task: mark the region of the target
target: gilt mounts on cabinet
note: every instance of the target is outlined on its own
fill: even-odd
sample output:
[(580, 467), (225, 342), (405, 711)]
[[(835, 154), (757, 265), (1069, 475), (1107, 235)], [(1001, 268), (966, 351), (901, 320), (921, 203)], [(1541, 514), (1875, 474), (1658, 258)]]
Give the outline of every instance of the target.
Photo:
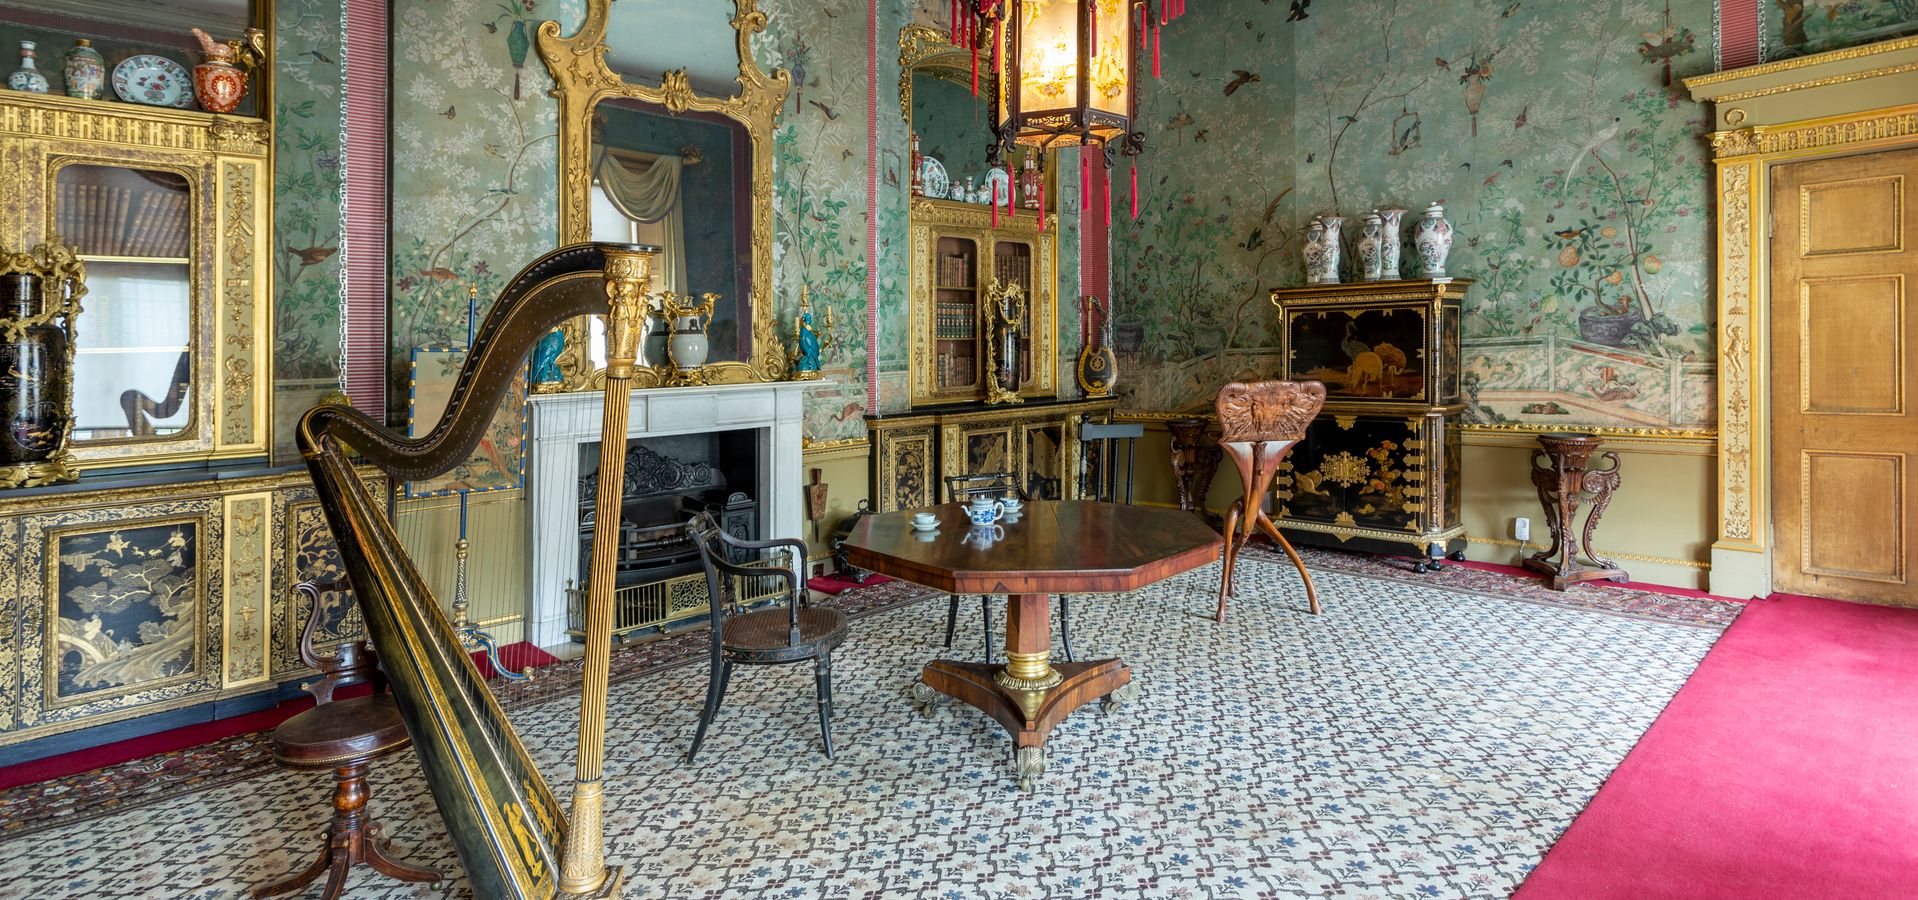
[(1284, 380), (1323, 382), (1325, 407), (1280, 467), (1275, 481), (1276, 525), (1295, 540), (1331, 546), (1415, 554), (1419, 571), (1437, 570), (1445, 557), (1462, 558), (1466, 535), (1460, 516), (1460, 418), (1464, 408), (1460, 384), (1459, 323), (1461, 303), (1472, 282), (1463, 278), (1318, 285), (1272, 290), (1270, 299), (1278, 309)]
[[(571, 36), (563, 36), (559, 21), (542, 21), (537, 30), (537, 51), (553, 77), (559, 105), (559, 231), (561, 244), (593, 239), (593, 192), (596, 188), (595, 123), (616, 106), (632, 106), (658, 121), (697, 120), (724, 123), (743, 132), (745, 182), (734, 185), (733, 198), (745, 200), (744, 246), (735, 248), (738, 266), (749, 271), (745, 290), (719, 291), (730, 310), (716, 316), (723, 322), (733, 315), (741, 335), (733, 359), (714, 359), (698, 370), (704, 383), (723, 384), (779, 380), (789, 366), (779, 335), (772, 280), (774, 125), (791, 88), (791, 77), (785, 69), (763, 72), (755, 58), (754, 36), (766, 29), (768, 18), (755, 0), (734, 0), (730, 24), (737, 64), (735, 91), (729, 97), (703, 92), (687, 69), (702, 69), (709, 60), (674, 59), (682, 67), (661, 72), (622, 72), (613, 68), (626, 48), (608, 47), (609, 21), (616, 12), (613, 0), (587, 0), (583, 24)], [(595, 324), (582, 320), (563, 325), (564, 343), (555, 364), (563, 377), (556, 390), (596, 390), (604, 383), (605, 362), (590, 355)], [(673, 384), (676, 367), (649, 346), (633, 376), (634, 389)], [(724, 15), (720, 5), (707, 0), (676, 0), (686, 8), (673, 14), (696, 17)], [(657, 86), (633, 78), (657, 79)]]

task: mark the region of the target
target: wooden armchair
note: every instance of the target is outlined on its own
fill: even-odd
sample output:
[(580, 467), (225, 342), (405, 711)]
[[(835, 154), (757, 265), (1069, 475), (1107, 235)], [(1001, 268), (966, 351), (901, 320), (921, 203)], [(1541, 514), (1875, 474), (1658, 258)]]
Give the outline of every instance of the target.
[[(686, 761), (693, 762), (727, 689), (734, 665), (779, 665), (814, 660), (819, 718), (826, 758), (834, 757), (830, 731), (831, 705), (830, 653), (848, 636), (848, 620), (841, 610), (808, 605), (802, 575), (807, 549), (803, 541), (788, 539), (745, 541), (725, 533), (708, 513), (695, 514), (688, 527), (700, 554), (709, 589), (711, 656), (707, 697)], [(747, 612), (741, 608), (736, 586), (740, 579), (783, 579), (784, 603)], [(749, 566), (733, 563), (732, 549), (756, 555), (771, 550), (791, 553), (789, 566)]]
[[(301, 632), (299, 649), (302, 661), (320, 671), (321, 679), (302, 686), (315, 696), (316, 706), (276, 726), (271, 739), (272, 754), (280, 765), (299, 770), (333, 770), (336, 784), (332, 805), (334, 811), (318, 858), (303, 871), (253, 891), (255, 899), (297, 891), (326, 871), (329, 875), (321, 897), (330, 900), (342, 896), (349, 869), (362, 863), (387, 876), (409, 882), (437, 882), (443, 877), (439, 872), (398, 861), (386, 847), (379, 824), (365, 813), (369, 795), (365, 777), (371, 762), (410, 747), (410, 739), (393, 696), (387, 692), (374, 650), (364, 639), (342, 643), (337, 656), (321, 657), (312, 644), (323, 613), (323, 594), (344, 591), (344, 583), (298, 583), (293, 588), (310, 599), (312, 612)], [(343, 686), (370, 682), (374, 694), (336, 701), (333, 693)]]
[(1216, 409), (1223, 430), (1218, 445), (1237, 467), (1245, 491), (1242, 498), (1234, 502), (1226, 517), (1224, 554), (1216, 621), (1223, 623), (1227, 597), (1234, 595), (1232, 579), (1237, 552), (1252, 536), (1256, 528), (1262, 530), (1282, 548), (1301, 574), (1312, 614), (1321, 612), (1312, 581), (1301, 559), (1264, 511), (1262, 501), (1270, 492), (1278, 467), (1293, 445), (1304, 439), (1307, 429), (1325, 401), (1325, 386), (1317, 382), (1266, 381), (1251, 383), (1231, 383), (1222, 388), (1216, 399)]
[[(988, 496), (995, 497), (1016, 496), (1022, 504), (1030, 499), (1017, 485), (1016, 476), (1008, 472), (966, 475), (950, 475), (944, 477), (948, 502), (967, 503), (975, 496)], [(980, 595), (986, 665), (993, 662), (994, 630), (992, 623), (990, 595)], [(1069, 628), (1069, 597), (1058, 594), (1060, 625), (1059, 631), (1065, 659), (1073, 662)], [(950, 648), (955, 634), (960, 597), (955, 594), (949, 595), (948, 618), (944, 646)]]

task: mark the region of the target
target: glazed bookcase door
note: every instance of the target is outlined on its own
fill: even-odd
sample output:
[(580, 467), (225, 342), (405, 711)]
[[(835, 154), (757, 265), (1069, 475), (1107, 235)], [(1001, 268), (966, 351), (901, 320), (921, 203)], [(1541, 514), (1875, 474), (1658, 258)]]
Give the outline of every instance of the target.
[(1055, 270), (1052, 217), (1048, 217), (1047, 232), (1039, 232), (1037, 216), (1005, 217), (993, 229), (989, 207), (920, 197), (912, 200), (910, 228), (913, 242), (911, 384), (913, 406), (975, 402), (985, 399), (985, 333), (980, 305), (993, 283), (1021, 285), (1027, 299), (1025, 314), (1021, 321), (1019, 394), (1028, 398), (1055, 397), (1057, 389)]
[[(89, 286), (100, 284), (76, 321), (81, 355), (128, 364), (137, 359), (148, 377), (122, 386), (103, 385), (86, 434), (75, 433), (73, 460), (81, 470), (262, 456), (269, 446), (271, 345), (269, 326), (270, 148), (267, 123), (253, 118), (0, 91), (0, 169), (10, 178), (10, 189), (0, 201), (0, 245), (18, 251), (54, 237), (77, 244), (89, 267)], [(125, 312), (132, 305), (167, 318), (163, 327), (124, 322), (103, 331), (107, 311)], [(170, 416), (154, 416), (172, 396), (180, 407)], [(80, 389), (88, 384), (83, 361)]]

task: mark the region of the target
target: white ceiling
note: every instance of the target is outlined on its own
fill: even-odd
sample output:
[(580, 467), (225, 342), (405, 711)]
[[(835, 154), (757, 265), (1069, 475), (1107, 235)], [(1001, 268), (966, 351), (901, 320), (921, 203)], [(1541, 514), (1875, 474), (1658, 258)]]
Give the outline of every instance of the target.
[(738, 68), (735, 33), (729, 24), (734, 5), (722, 0), (616, 0), (611, 6), (606, 38), (609, 65), (633, 81), (657, 86), (664, 71), (685, 67), (694, 87), (702, 93), (730, 96), (736, 93)]

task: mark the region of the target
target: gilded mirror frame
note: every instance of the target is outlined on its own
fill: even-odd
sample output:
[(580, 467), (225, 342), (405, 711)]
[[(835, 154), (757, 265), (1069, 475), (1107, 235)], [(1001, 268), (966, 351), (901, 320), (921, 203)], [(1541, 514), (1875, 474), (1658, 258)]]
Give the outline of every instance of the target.
[(971, 55), (969, 51), (952, 43), (947, 32), (921, 25), (909, 25), (901, 29), (899, 62), (901, 69), (899, 88), (901, 117), (910, 125), (914, 92), (912, 79), (915, 74), (924, 74), (964, 86), (970, 86)]
[[(662, 107), (674, 115), (690, 110), (722, 115), (743, 125), (751, 140), (750, 193), (752, 216), (750, 235), (751, 296), (741, 299), (751, 316), (753, 345), (747, 360), (707, 362), (701, 371), (708, 384), (778, 381), (787, 375), (786, 351), (779, 337), (773, 290), (773, 140), (777, 117), (791, 89), (791, 76), (785, 69), (761, 70), (753, 56), (753, 37), (765, 29), (768, 19), (755, 0), (733, 0), (736, 14), (728, 21), (736, 34), (739, 91), (728, 99), (695, 93), (684, 68), (663, 72), (660, 87), (632, 84), (608, 66), (605, 38), (612, 0), (587, 0), (584, 20), (576, 34), (562, 38), (558, 21), (543, 21), (537, 29), (536, 47), (555, 83), (553, 94), (559, 101), (559, 240), (562, 245), (590, 240), (592, 113), (603, 100), (627, 98)], [(592, 365), (585, 355), (591, 319), (583, 317), (561, 327), (566, 341), (557, 361), (563, 381), (534, 386), (539, 393), (602, 389), (606, 370)], [(647, 361), (654, 364), (636, 367), (631, 385), (637, 389), (678, 383), (667, 360)]]

